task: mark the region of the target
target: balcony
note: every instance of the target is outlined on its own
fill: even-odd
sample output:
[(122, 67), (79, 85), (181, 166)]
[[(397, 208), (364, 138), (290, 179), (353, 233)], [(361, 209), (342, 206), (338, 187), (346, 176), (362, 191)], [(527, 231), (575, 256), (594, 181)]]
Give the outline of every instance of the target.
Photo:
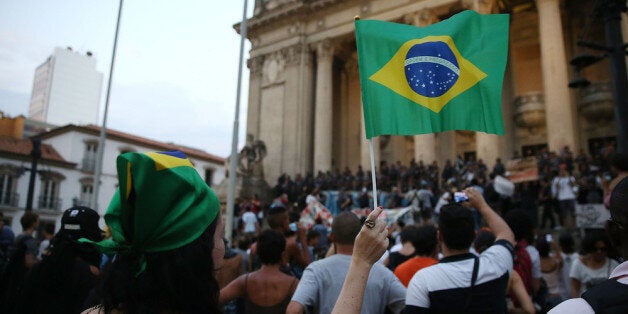
[(61, 205), (62, 202), (60, 198), (54, 197), (44, 197), (40, 196), (38, 200), (38, 209), (41, 210), (45, 210), (60, 211)]
[(0, 196), (0, 206), (6, 206), (17, 207), (19, 200), (19, 194), (17, 193), (1, 193)]
[(545, 107), (543, 95), (541, 92), (528, 92), (515, 98), (515, 121), (518, 126), (530, 129), (533, 129), (545, 126), (546, 121), (545, 118)]
[(578, 108), (582, 116), (589, 122), (595, 124), (601, 124), (612, 121), (614, 117), (614, 105), (611, 87), (610, 83), (606, 82), (607, 83), (594, 83), (588, 86), (581, 91), (581, 98), (578, 104)]
[(94, 158), (83, 158), (82, 161), (82, 165), (81, 170), (85, 172), (88, 172), (93, 173), (95, 170), (96, 159)]

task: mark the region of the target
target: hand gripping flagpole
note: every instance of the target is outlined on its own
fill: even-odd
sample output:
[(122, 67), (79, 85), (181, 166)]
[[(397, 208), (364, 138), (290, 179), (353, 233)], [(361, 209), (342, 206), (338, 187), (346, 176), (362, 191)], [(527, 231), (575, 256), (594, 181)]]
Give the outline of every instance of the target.
[(228, 242), (232, 242), (234, 210), (235, 204), (235, 189), (237, 173), (236, 174), (237, 158), (237, 150), (239, 131), (239, 117), (240, 105), (241, 83), (242, 76), (244, 43), (247, 35), (247, 21), (246, 17), (248, 0), (244, 0), (244, 6), (242, 20), (240, 27), (240, 32), (241, 38), (237, 85), (236, 100), (236, 106), (232, 139), (232, 148), (230, 158), (229, 175), (229, 179), (226, 214), (225, 221), (225, 236)]

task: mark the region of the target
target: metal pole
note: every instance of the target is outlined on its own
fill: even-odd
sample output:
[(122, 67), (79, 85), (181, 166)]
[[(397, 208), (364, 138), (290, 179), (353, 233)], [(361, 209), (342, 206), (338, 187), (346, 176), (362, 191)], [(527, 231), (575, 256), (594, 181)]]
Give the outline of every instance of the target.
[(30, 171), (30, 176), (27, 197), (27, 202), (26, 206), (25, 211), (32, 211), (32, 207), (35, 183), (37, 171), (38, 160), (41, 156), (41, 151), (40, 147), (41, 141), (39, 138), (31, 138), (32, 148), (31, 153), (32, 161)]
[(235, 199), (235, 195), (237, 156), (237, 150), (239, 131), (239, 121), (240, 99), (244, 52), (244, 45), (247, 34), (247, 21), (246, 17), (248, 0), (244, 0), (244, 4), (242, 20), (240, 27), (240, 33), (241, 37), (240, 46), (240, 50), (237, 85), (236, 98), (236, 107), (234, 120), (229, 172), (229, 181), (226, 212), (225, 231), (225, 235), (230, 244), (232, 240)]
[(617, 131), (617, 151), (623, 153), (628, 153), (628, 86), (625, 53), (621, 29), (621, 13), (625, 7), (625, 2), (614, 0), (606, 0), (602, 7), (603, 12), (607, 45), (612, 49), (610, 53), (610, 59), (612, 83), (612, 93), (615, 105), (614, 110), (615, 120)]
[(98, 203), (97, 203), (100, 185), (100, 178), (102, 174), (102, 169), (104, 149), (105, 143), (106, 127), (110, 94), (111, 87), (114, 71), (114, 67), (117, 48), (117, 44), (122, 10), (123, 4), (123, 0), (119, 0), (119, 8), (115, 33), (111, 64), (110, 65), (110, 72), (108, 82), (105, 105), (104, 115), (102, 125), (100, 131), (99, 143), (97, 149), (97, 157), (95, 166), (94, 185), (94, 189), (91, 200), (90, 205), (91, 208), (97, 210)]

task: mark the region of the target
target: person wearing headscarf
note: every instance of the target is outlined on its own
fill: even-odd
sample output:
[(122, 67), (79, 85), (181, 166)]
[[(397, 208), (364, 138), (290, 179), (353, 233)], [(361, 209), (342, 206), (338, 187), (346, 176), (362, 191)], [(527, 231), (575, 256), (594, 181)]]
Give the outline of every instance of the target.
[(117, 159), (117, 169), (119, 181), (119, 188), (114, 195), (105, 216), (105, 220), (111, 231), (111, 238), (98, 242), (82, 239), (82, 241), (93, 244), (103, 253), (116, 254), (115, 260), (104, 273), (102, 282), (96, 293), (99, 304), (84, 313), (220, 313), (221, 308), (218, 302), (219, 288), (214, 272), (221, 267), (224, 251), (223, 232), (224, 224), (221, 217), (218, 198), (199, 175), (188, 158), (179, 151), (138, 153), (133, 152), (122, 154)]

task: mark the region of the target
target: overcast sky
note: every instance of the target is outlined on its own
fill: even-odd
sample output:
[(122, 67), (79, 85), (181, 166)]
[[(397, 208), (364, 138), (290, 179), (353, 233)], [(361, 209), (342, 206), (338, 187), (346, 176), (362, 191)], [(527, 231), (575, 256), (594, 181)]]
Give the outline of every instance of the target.
[[(224, 158), (230, 154), (235, 110), (240, 38), (232, 26), (242, 19), (243, 1), (173, 0), (126, 0), (123, 6), (116, 60), (112, 83), (107, 127), (164, 142), (172, 142), (201, 149)], [(35, 69), (51, 55), (55, 47), (70, 47), (82, 53), (90, 50), (97, 60), (97, 70), (104, 74), (101, 107), (104, 108), (119, 0), (0, 0), (0, 110), (13, 117), (21, 114), (27, 116)], [(246, 112), (248, 96), (248, 69), (244, 67), (241, 102), (239, 148), (243, 145), (246, 122)], [(245, 48), (245, 61), (248, 56), (249, 44), (247, 40)], [(249, 17), (254, 3), (249, 0)]]

